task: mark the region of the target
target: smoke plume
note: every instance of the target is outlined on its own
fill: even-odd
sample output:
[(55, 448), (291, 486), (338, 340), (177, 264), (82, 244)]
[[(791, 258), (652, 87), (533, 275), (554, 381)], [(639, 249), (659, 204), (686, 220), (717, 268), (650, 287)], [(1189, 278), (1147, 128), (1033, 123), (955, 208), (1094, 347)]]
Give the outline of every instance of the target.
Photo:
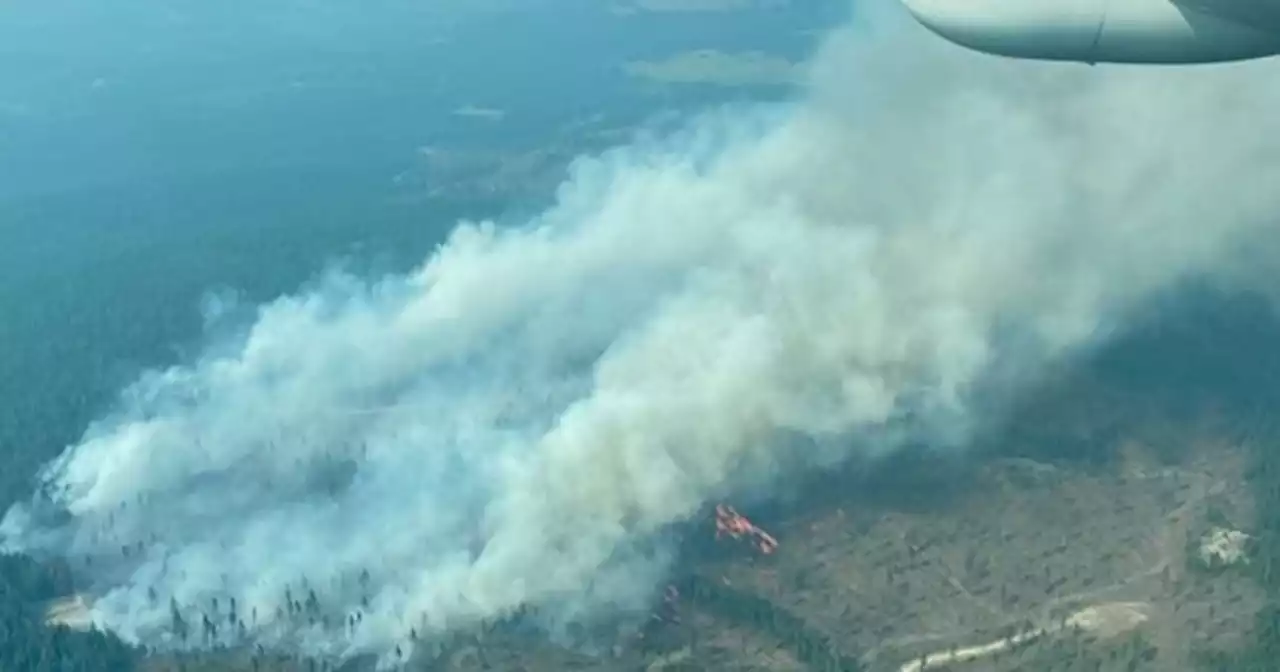
[[(411, 629), (428, 636), (535, 605), (580, 619), (644, 606), (667, 568), (666, 534), (716, 500), (765, 487), (797, 468), (830, 465), (921, 439), (962, 447), (979, 393), (1009, 394), (1055, 363), (1096, 344), (1144, 299), (1186, 277), (1234, 273), (1241, 250), (1275, 243), (1280, 199), (1280, 74), (1274, 61), (1187, 68), (1127, 68), (1012, 62), (962, 51), (920, 30), (897, 9), (861, 5), (857, 21), (833, 34), (813, 60), (809, 85), (795, 104), (708, 113), (676, 133), (575, 161), (551, 208), (519, 228), (465, 222), (411, 274), (371, 279), (333, 275), (313, 289), (260, 306), (252, 326), (186, 365), (150, 372), (124, 391), (119, 406), (41, 472), (42, 494), (4, 517), (0, 545), (13, 550), (92, 559), (96, 621), (127, 639), (160, 647), (204, 645), (196, 634), (183, 644), (173, 635), (171, 605), (190, 623), (212, 608), (238, 610), (246, 638), (304, 652), (344, 656), (405, 646)], [(322, 621), (294, 618), (285, 593)]]

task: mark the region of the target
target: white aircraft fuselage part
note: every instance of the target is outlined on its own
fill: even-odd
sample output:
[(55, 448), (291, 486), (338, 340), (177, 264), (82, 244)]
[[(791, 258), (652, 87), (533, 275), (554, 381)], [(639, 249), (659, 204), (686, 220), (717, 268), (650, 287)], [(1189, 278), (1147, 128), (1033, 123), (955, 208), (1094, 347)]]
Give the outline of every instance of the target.
[(965, 47), (990, 54), (1024, 59), (1147, 64), (1187, 64), (1238, 61), (1280, 54), (1280, 0), (902, 0), (918, 21), (941, 37)]

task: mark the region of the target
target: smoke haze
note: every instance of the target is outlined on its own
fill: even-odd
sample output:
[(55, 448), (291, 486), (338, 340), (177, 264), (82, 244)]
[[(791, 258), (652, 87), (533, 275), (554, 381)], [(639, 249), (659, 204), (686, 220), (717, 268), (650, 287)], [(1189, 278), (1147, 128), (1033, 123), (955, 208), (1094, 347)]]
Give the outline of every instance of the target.
[[(331, 274), (307, 290), (260, 307), (252, 324), (189, 364), (149, 373), (124, 392), (120, 404), (40, 474), (45, 494), (8, 512), (0, 528), (0, 548), (73, 558), (93, 557), (94, 617), (129, 641), (172, 647), (170, 598), (195, 622), (212, 599), (236, 599), (252, 640), (327, 655), (385, 654), (409, 636), (467, 626), (533, 603), (564, 620), (644, 607), (668, 566), (666, 532), (717, 499), (763, 488), (797, 468), (830, 465), (921, 439), (962, 449), (977, 395), (1007, 396), (1049, 366), (1096, 344), (1145, 298), (1190, 275), (1237, 274), (1241, 250), (1274, 244), (1280, 189), (1280, 85), (1275, 61), (1175, 69), (1110, 68), (1011, 62), (963, 52), (918, 29), (900, 10), (877, 3), (832, 37), (813, 61), (810, 86), (793, 106), (726, 109), (696, 120), (684, 131), (576, 161), (550, 209), (520, 228), (465, 222), (412, 274), (370, 279)], [(287, 590), (300, 602), (314, 589), (326, 622), (296, 624), (277, 615)]]

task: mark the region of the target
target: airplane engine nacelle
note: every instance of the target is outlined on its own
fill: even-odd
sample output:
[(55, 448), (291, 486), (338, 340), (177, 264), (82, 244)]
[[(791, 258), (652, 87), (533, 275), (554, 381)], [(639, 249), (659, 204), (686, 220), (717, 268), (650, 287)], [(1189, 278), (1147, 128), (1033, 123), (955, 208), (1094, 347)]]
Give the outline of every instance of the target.
[(903, 0), (912, 14), (927, 28), (950, 41), (986, 53), (1017, 58), (1095, 62), (1184, 64), (1235, 61), (1280, 54), (1280, 0), (1127, 0)]

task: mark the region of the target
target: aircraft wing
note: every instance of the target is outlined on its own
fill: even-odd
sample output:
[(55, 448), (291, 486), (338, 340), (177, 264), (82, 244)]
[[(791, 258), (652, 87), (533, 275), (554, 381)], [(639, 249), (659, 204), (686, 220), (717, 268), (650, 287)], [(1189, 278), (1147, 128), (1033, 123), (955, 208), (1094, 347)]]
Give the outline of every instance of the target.
[(945, 39), (974, 50), (1007, 57), (1063, 61), (1165, 64), (1211, 63), (1252, 59), (1280, 54), (1280, 0), (902, 0), (919, 22)]

